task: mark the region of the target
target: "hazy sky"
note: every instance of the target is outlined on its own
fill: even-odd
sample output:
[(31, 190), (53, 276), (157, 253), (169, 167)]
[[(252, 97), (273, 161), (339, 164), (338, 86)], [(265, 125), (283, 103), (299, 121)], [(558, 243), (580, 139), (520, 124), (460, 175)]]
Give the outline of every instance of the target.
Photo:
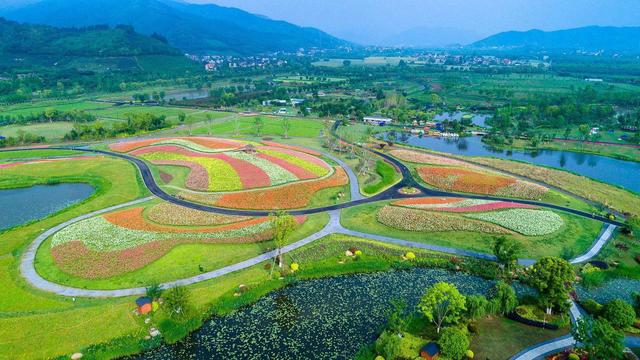
[(316, 27), (336, 35), (357, 40), (369, 38), (378, 39), (416, 27), (454, 28), (473, 32), (482, 37), (506, 30), (526, 30), (534, 28), (552, 30), (592, 25), (640, 26), (640, 0), (187, 0), (191, 2), (212, 3), (239, 8), (301, 25)]

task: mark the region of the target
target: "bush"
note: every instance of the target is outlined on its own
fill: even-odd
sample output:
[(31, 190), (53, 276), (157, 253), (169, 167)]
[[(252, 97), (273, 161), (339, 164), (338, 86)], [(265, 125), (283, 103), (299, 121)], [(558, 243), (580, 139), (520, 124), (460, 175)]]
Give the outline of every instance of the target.
[(471, 350), (467, 350), (466, 353), (466, 357), (469, 359), (473, 359), (475, 356), (474, 352)]
[(440, 346), (443, 355), (454, 360), (460, 360), (464, 358), (469, 347), (470, 342), (466, 334), (458, 328), (453, 327), (449, 327), (442, 330), (441, 336), (438, 342)]
[(417, 257), (416, 256), (413, 252), (408, 252), (407, 254), (406, 252), (405, 258), (408, 260), (413, 260)]
[(419, 355), (420, 349), (424, 342), (421, 338), (415, 336), (408, 333), (397, 333), (388, 331), (384, 331), (375, 343), (375, 347), (376, 353), (380, 354), (386, 359), (414, 359)]
[(478, 319), (486, 315), (487, 311), (488, 301), (485, 296), (479, 295), (471, 295), (467, 297), (466, 302), (467, 314), (470, 319)]
[(580, 360), (580, 358), (577, 354), (573, 353), (571, 353), (570, 355), (569, 353), (568, 360)]
[(602, 310), (603, 306), (594, 300), (592, 299), (587, 299), (581, 303), (582, 306), (588, 314), (595, 316), (599, 314)]
[(610, 303), (605, 304), (602, 310), (601, 316), (609, 322), (614, 328), (619, 329), (624, 329), (633, 325), (636, 319), (635, 311), (631, 305), (624, 301), (620, 299), (616, 299), (609, 302)]

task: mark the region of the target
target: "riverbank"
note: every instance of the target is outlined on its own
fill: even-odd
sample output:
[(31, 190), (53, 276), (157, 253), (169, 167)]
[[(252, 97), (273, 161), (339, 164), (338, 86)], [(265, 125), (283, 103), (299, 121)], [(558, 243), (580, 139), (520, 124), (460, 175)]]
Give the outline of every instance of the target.
[(501, 150), (518, 150), (533, 151), (548, 150), (565, 151), (604, 156), (626, 161), (640, 162), (640, 146), (617, 144), (570, 141), (566, 141), (559, 139), (555, 139), (549, 142), (542, 142), (536, 148), (529, 145), (527, 140), (515, 139), (512, 145), (499, 145), (491, 144), (491, 146)]

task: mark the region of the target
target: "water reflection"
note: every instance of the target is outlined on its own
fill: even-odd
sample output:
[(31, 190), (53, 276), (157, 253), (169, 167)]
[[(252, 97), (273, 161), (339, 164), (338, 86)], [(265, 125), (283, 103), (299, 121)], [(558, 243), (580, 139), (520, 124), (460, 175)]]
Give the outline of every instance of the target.
[(411, 145), (425, 148), (436, 151), (469, 156), (483, 156), (494, 157), (512, 160), (524, 161), (544, 166), (560, 168), (588, 177), (625, 188), (640, 193), (640, 182), (637, 177), (640, 172), (640, 163), (591, 154), (565, 151), (547, 150), (528, 151), (518, 150), (506, 150), (497, 149), (482, 143), (481, 137), (447, 138), (439, 138), (424, 136), (409, 136), (405, 142)]

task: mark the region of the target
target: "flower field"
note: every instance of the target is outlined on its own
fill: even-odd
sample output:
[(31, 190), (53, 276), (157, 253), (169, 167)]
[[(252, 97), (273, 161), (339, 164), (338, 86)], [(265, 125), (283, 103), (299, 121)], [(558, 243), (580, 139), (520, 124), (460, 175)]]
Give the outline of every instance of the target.
[(547, 188), (502, 175), (479, 171), (460, 168), (440, 167), (421, 167), (417, 169), (420, 178), (428, 184), (438, 188), (453, 191), (479, 194), (496, 195), (529, 199), (540, 199), (548, 190)]
[(302, 208), (307, 207), (310, 203), (315, 193), (321, 190), (341, 186), (348, 184), (349, 180), (344, 170), (338, 167), (331, 176), (312, 181), (289, 184), (274, 188), (270, 188), (257, 191), (248, 191), (223, 194), (202, 194), (187, 192), (182, 192), (178, 195), (185, 199), (197, 202), (229, 208), (264, 210), (289, 209)]
[(479, 232), (493, 234), (507, 234), (509, 231), (499, 226), (485, 222), (479, 221), (475, 221), (457, 216), (402, 207), (387, 205), (377, 212), (377, 218), (378, 222), (390, 227), (401, 230), (420, 232), (435, 232), (460, 231)]
[(77, 157), (62, 158), (50, 159), (36, 160), (24, 161), (14, 162), (0, 163), (0, 169), (9, 168), (24, 165), (33, 165), (37, 164), (50, 163), (66, 161), (83, 160), (87, 160), (88, 157), (84, 156), (85, 157), (81, 156)]
[(439, 165), (446, 166), (460, 166), (467, 167), (471, 166), (471, 165), (462, 161), (448, 158), (417, 151), (401, 149), (390, 150), (389, 154), (403, 161), (414, 163), (423, 164)]
[[(163, 203), (149, 208), (139, 207), (122, 210), (91, 218), (71, 225), (54, 234), (51, 240), (51, 251), (56, 265), (67, 273), (86, 278), (106, 278), (138, 269), (158, 259), (179, 244), (198, 243), (252, 243), (272, 239), (271, 224), (268, 218), (254, 218), (217, 215), (206, 218), (203, 213)], [(295, 218), (301, 224), (306, 221), (306, 217)], [(147, 220), (145, 213), (152, 219)]]
[(535, 209), (536, 207), (531, 205), (502, 201), (498, 201), (474, 199), (448, 198), (420, 198), (416, 199), (408, 199), (394, 202), (392, 205), (409, 207), (409, 208), (424, 209), (435, 211), (461, 213), (484, 212), (505, 209), (521, 208), (530, 209)]
[(512, 209), (503, 211), (475, 214), (468, 214), (466, 217), (477, 219), (493, 223), (527, 236), (539, 236), (551, 234), (561, 229), (564, 223), (562, 218), (557, 214), (551, 211), (545, 210), (519, 209)]
[(211, 226), (234, 223), (249, 220), (249, 217), (225, 215), (205, 212), (163, 202), (145, 209), (143, 216), (150, 221), (157, 224), (179, 226)]
[(156, 139), (150, 139), (134, 141), (130, 141), (111, 144), (109, 148), (114, 151), (121, 152), (129, 152), (140, 148), (147, 147), (152, 145), (171, 144), (186, 145), (186, 147), (192, 148), (197, 151), (202, 150), (206, 152), (237, 149), (247, 144), (245, 142), (223, 139), (218, 139), (194, 137), (190, 137), (188, 138)]
[[(397, 229), (411, 231), (473, 231), (487, 233), (517, 233), (527, 236), (539, 236), (551, 234), (561, 229), (564, 224), (563, 218), (550, 210), (541, 210), (534, 206), (510, 202), (455, 198), (433, 197), (429, 198), (406, 199), (393, 202), (379, 210), (377, 214), (378, 222)], [(472, 218), (474, 222), (467, 222)]]
[(332, 169), (327, 163), (318, 157), (289, 146), (281, 148), (275, 144), (254, 146), (249, 152), (241, 149), (249, 144), (237, 141), (205, 138), (176, 138), (174, 139), (164, 139), (137, 141), (132, 144), (126, 143), (113, 144), (110, 148), (120, 151), (129, 151), (129, 154), (148, 161), (155, 165), (179, 166), (189, 168), (189, 173), (183, 186), (187, 189), (206, 192), (228, 192), (276, 186), (304, 180), (318, 179), (329, 175)]

